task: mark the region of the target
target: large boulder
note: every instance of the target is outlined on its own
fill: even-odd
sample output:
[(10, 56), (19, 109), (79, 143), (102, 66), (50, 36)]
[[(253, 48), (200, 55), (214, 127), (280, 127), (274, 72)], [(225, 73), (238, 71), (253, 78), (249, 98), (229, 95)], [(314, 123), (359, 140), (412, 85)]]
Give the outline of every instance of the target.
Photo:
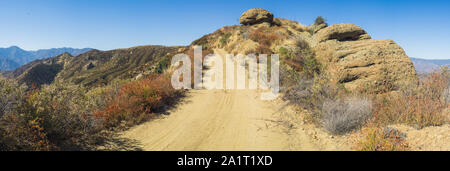
[(316, 59), (323, 65), (325, 74), (335, 82), (343, 85), (349, 90), (358, 92), (365, 91), (380, 93), (389, 92), (405, 86), (417, 83), (417, 75), (412, 62), (403, 49), (392, 40), (373, 40), (367, 32), (360, 27), (353, 24), (337, 24), (322, 29), (313, 35), (313, 47), (316, 53)]
[(368, 40), (346, 41), (342, 42), (335, 40), (328, 41), (320, 43), (315, 47), (316, 57), (320, 63), (324, 65), (324, 71), (333, 81), (344, 85), (348, 90), (360, 92), (362, 91), (379, 93), (390, 92), (402, 87), (417, 83), (417, 75), (412, 62), (403, 49), (392, 40), (380, 40), (366, 39)]
[(309, 30), (313, 32), (311, 33), (315, 33), (314, 34), (323, 29), (329, 26), (325, 23), (322, 23), (317, 25), (315, 24), (311, 25), (307, 27), (308, 29)]
[(265, 23), (273, 24), (274, 16), (272, 13), (264, 9), (258, 8), (254, 8), (256, 9), (251, 9), (243, 13), (240, 18), (240, 23), (244, 25), (252, 25), (256, 24)]
[(348, 41), (353, 41), (357, 40), (370, 39), (371, 37), (367, 33), (367, 32), (360, 27), (353, 24), (337, 24), (321, 29), (322, 30), (318, 31), (317, 34), (313, 36), (315, 37), (317, 42), (323, 42), (329, 40)]

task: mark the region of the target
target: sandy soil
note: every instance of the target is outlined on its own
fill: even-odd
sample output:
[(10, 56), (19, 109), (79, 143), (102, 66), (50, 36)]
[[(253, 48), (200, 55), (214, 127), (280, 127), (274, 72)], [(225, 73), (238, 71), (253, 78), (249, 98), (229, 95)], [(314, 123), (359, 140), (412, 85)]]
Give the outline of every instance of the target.
[(300, 134), (296, 132), (292, 125), (282, 119), (279, 111), (282, 111), (283, 105), (279, 105), (273, 102), (268, 102), (260, 100), (256, 91), (246, 90), (236, 90), (232, 91), (218, 90), (193, 90), (189, 94), (185, 102), (167, 116), (161, 119), (151, 121), (139, 126), (133, 128), (128, 131), (123, 133), (123, 138), (133, 139), (140, 143), (143, 150), (211, 150), (227, 151), (232, 150), (246, 151), (259, 150), (267, 151), (292, 150), (321, 150), (307, 134)]
[(450, 125), (446, 124), (448, 125), (439, 126), (427, 127), (420, 130), (415, 129), (411, 127), (403, 125), (394, 125), (389, 127), (394, 128), (405, 134), (406, 138), (405, 139), (408, 144), (413, 151), (450, 151)]
[[(295, 110), (291, 110), (287, 104), (281, 100), (267, 101), (260, 100), (260, 90), (192, 90), (188, 92), (188, 97), (165, 117), (142, 124), (122, 133), (120, 138), (131, 140), (137, 144), (140, 150), (172, 150), (181, 151), (185, 150), (208, 151), (229, 151), (233, 150), (244, 151), (251, 151), (255, 150), (262, 151), (307, 150), (344, 150), (348, 148), (342, 143), (336, 145), (337, 140), (329, 141), (321, 141), (321, 139), (331, 139), (328, 134), (302, 124), (299, 113)], [(216, 54), (222, 54), (226, 53), (221, 50), (216, 50)]]

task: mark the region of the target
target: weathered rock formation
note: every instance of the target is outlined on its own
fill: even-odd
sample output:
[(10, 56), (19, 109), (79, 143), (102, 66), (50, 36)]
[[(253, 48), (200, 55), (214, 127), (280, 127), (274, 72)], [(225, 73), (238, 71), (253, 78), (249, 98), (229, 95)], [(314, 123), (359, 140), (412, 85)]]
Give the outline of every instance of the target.
[(332, 40), (334, 39), (338, 41), (353, 41), (358, 40), (371, 39), (371, 36), (367, 34), (367, 32), (360, 27), (353, 24), (336, 24), (322, 29), (315, 34), (316, 41), (320, 43), (328, 40)]
[(272, 13), (264, 9), (258, 8), (254, 8), (256, 9), (251, 9), (243, 13), (240, 18), (240, 23), (244, 25), (252, 25), (256, 24), (265, 23), (273, 24), (274, 16)]
[(413, 65), (410, 59), (402, 48), (392, 40), (374, 40), (361, 28), (352, 24), (336, 24), (319, 31), (313, 38), (316, 42), (315, 49), (318, 61), (325, 66), (324, 70), (329, 77), (340, 83), (344, 84), (347, 89), (354, 91), (360, 91), (385, 92), (390, 91), (417, 81), (417, 76)]

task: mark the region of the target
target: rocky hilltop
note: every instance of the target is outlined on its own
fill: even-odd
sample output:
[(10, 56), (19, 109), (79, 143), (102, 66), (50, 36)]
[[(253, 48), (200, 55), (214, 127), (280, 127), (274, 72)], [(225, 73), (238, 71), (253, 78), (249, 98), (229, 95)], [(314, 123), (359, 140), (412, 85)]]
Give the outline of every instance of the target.
[(282, 61), (294, 68), (302, 69), (305, 68), (305, 62), (304, 55), (305, 51), (313, 53), (316, 59), (321, 65), (321, 71), (328, 76), (330, 80), (343, 85), (349, 90), (364, 91), (387, 92), (398, 88), (406, 84), (417, 82), (417, 76), (413, 64), (402, 48), (392, 40), (373, 40), (369, 34), (362, 28), (353, 24), (337, 24), (329, 26), (323, 21), (319, 20), (314, 24), (309, 26), (305, 26), (295, 21), (285, 19), (277, 18), (269, 11), (262, 9), (250, 9), (242, 14), (240, 21), (241, 25), (230, 26), (222, 28), (193, 42), (192, 45), (201, 45), (207, 49), (223, 49), (230, 53), (237, 54), (247, 54), (251, 53), (260, 54), (280, 53)]

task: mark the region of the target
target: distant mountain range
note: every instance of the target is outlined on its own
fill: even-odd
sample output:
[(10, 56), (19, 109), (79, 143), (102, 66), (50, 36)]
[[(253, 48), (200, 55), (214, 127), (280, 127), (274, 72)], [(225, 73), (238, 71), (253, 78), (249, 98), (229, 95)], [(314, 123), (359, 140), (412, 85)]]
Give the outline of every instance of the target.
[(68, 53), (74, 56), (84, 53), (93, 49), (89, 48), (80, 49), (68, 48), (59, 48), (45, 49), (33, 51), (27, 51), (20, 48), (16, 46), (12, 46), (8, 48), (0, 48), (0, 71), (11, 70), (13, 70), (32, 61), (56, 56), (60, 55), (64, 53)]
[(437, 70), (440, 69), (441, 66), (449, 66), (450, 68), (450, 59), (438, 60), (432, 60), (416, 58), (411, 57), (411, 59), (415, 67), (417, 72), (420, 74), (425, 73), (429, 73)]

